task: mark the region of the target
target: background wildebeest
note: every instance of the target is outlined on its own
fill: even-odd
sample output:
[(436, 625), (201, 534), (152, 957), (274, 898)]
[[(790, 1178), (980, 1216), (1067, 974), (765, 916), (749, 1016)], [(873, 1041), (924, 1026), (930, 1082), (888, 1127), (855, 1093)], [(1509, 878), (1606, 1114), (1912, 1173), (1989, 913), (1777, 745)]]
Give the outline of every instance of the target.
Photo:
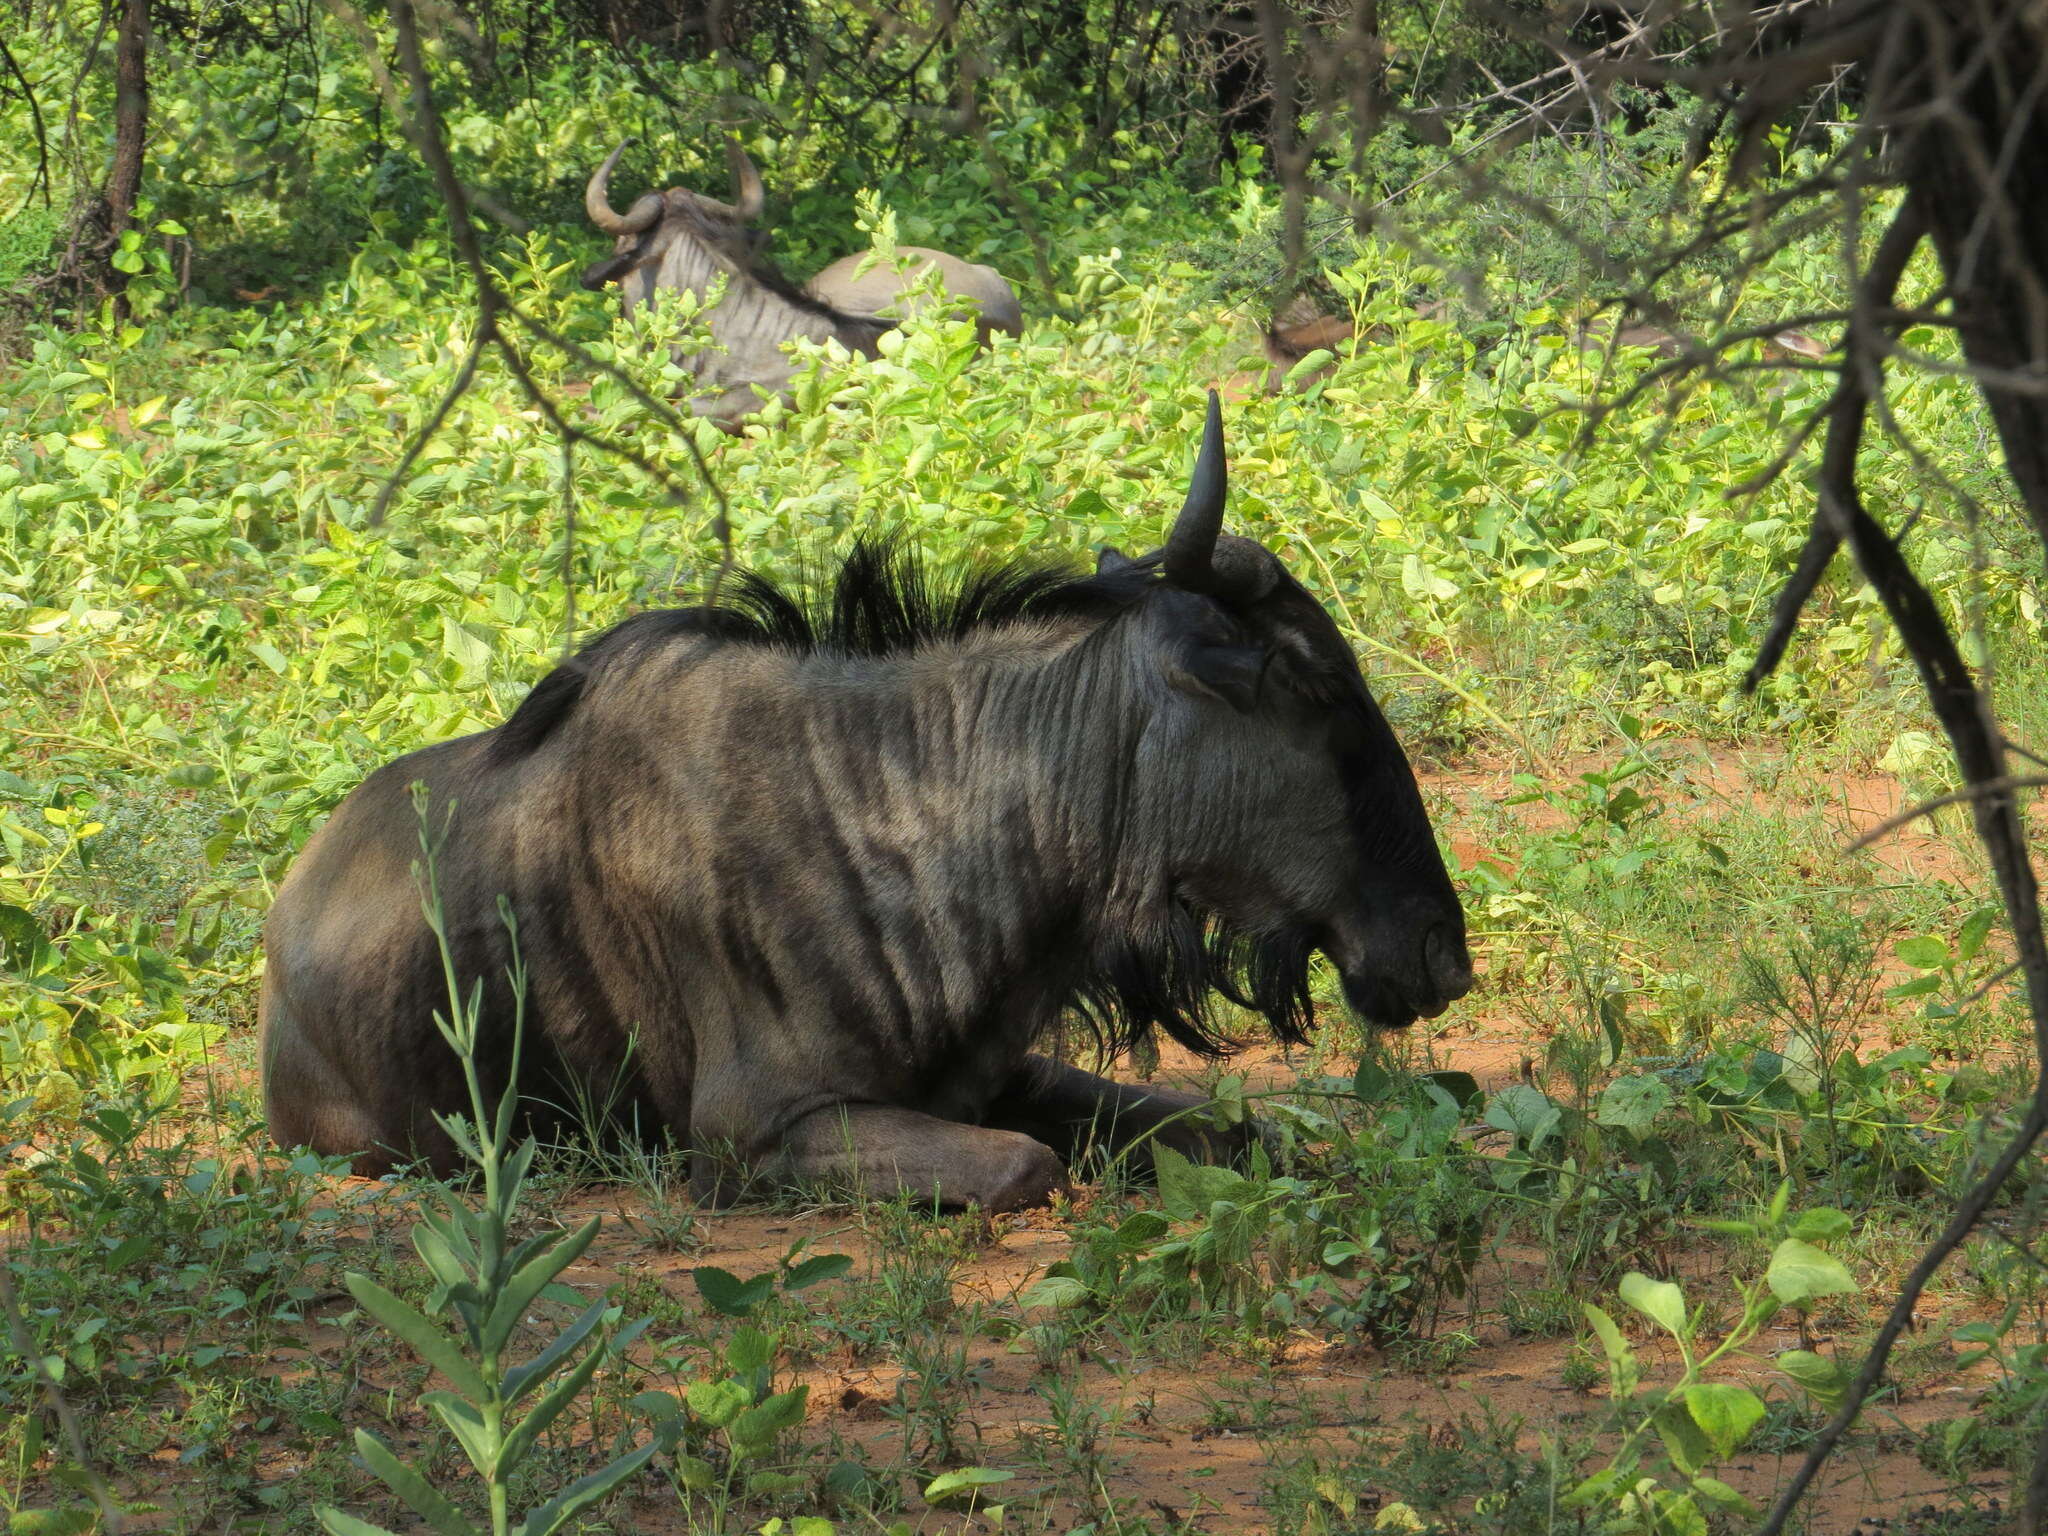
[[(502, 727), (408, 755), (370, 776), (305, 848), (267, 920), (263, 1065), (271, 1132), (376, 1171), (409, 1154), (450, 1165), (454, 1151), (431, 1115), (464, 1102), (458, 1067), (430, 1021), (446, 987), (410, 868), (419, 835), (407, 787), (423, 780), (449, 828), (439, 876), (458, 974), (485, 979), (496, 1083), (503, 1083), (509, 953), (494, 903), (510, 899), (530, 980), (525, 1091), (560, 1101), (623, 1080), (648, 1123), (777, 1178), (847, 1175), (995, 1210), (1039, 1201), (1063, 1184), (1061, 1158), (1092, 1133), (1123, 1146), (1199, 1101), (1185, 1094), (1121, 1086), (1033, 1053), (1073, 1013), (1120, 1046), (1154, 1028), (1201, 1052), (1220, 1048), (1207, 1011), (1212, 989), (1257, 1010), (1281, 1039), (1300, 1039), (1310, 1016), (1307, 964), (1316, 949), (1332, 958), (1354, 1011), (1382, 1026), (1435, 1014), (1470, 986), (1464, 923), (1407, 761), (1330, 616), (1269, 551), (1220, 531), (1225, 482), (1215, 395), (1193, 483), (1162, 554), (1136, 560), (1105, 551), (1094, 575), (1012, 564), (941, 595), (888, 547), (856, 546), (822, 615), (752, 578), (715, 607), (647, 613), (618, 625), (543, 680)], [(697, 1152), (691, 1176), (700, 1198), (723, 1194), (716, 1159)], [(1183, 1116), (1163, 1138), (1185, 1152), (1216, 1152)]]
[(765, 258), (766, 237), (757, 227), (765, 202), (760, 175), (738, 145), (728, 145), (737, 201), (734, 205), (680, 188), (643, 194), (623, 215), (610, 208), (608, 178), (630, 140), (614, 149), (586, 184), (585, 211), (599, 229), (615, 237), (614, 255), (587, 268), (581, 282), (592, 289), (617, 281), (628, 316), (663, 290), (707, 297), (721, 274), (727, 279), (724, 295), (702, 318), (719, 347), (676, 357), (704, 386), (690, 403), (694, 412), (730, 425), (763, 403), (754, 386), (788, 399), (795, 363), (783, 348), (793, 339), (836, 340), (855, 354), (875, 356), (878, 339), (925, 302), (915, 291), (934, 270), (946, 296), (973, 306), (983, 345), (997, 331), (1014, 334), (1021, 330), (1021, 312), (1014, 290), (995, 269), (922, 247), (898, 247), (899, 264), (872, 263), (868, 252), (844, 257), (824, 268), (801, 290), (782, 277)]

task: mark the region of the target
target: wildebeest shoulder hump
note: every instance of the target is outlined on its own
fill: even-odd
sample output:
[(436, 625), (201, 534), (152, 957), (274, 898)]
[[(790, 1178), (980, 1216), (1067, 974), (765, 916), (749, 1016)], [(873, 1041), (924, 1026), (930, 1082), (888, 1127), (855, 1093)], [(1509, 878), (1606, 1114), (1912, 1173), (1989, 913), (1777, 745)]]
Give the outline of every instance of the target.
[(1066, 563), (1016, 561), (980, 567), (951, 582), (936, 581), (917, 557), (895, 538), (857, 540), (820, 596), (801, 600), (770, 578), (748, 571), (728, 579), (712, 603), (636, 615), (604, 631), (544, 677), (492, 737), (486, 760), (502, 765), (530, 755), (568, 719), (596, 675), (678, 637), (699, 637), (723, 643), (776, 647), (796, 654), (875, 658), (904, 655), (928, 643), (962, 640), (977, 632), (1034, 619), (1105, 618), (1133, 604), (1157, 578), (1154, 563), (1134, 560), (1087, 576)]
[(720, 608), (701, 606), (643, 613), (616, 624), (589, 641), (578, 653), (546, 674), (502, 725), (492, 732), (485, 759), (492, 764), (505, 764), (528, 756), (552, 735), (574, 711), (596, 674), (631, 655), (679, 636), (697, 636), (718, 640), (767, 640), (760, 628), (742, 615)]

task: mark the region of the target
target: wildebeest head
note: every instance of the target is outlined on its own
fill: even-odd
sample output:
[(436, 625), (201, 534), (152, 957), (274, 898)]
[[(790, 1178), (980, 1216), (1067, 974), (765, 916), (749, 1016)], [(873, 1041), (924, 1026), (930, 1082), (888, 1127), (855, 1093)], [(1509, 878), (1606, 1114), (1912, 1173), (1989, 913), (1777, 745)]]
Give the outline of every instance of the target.
[(1472, 979), (1462, 909), (1438, 851), (1412, 770), (1335, 623), (1321, 604), (1259, 543), (1221, 533), (1226, 482), (1218, 400), (1211, 392), (1204, 438), (1189, 492), (1163, 551), (1137, 562), (1105, 549), (1101, 572), (1156, 566), (1158, 577), (1128, 621), (1142, 624), (1164, 687), (1139, 760), (1133, 799), (1187, 825), (1149, 828), (1151, 846), (1169, 849), (1176, 901), (1197, 935), (1200, 913), (1211, 919), (1210, 955), (1189, 955), (1187, 969), (1231, 991), (1282, 1029), (1306, 1016), (1306, 961), (1318, 949), (1333, 961), (1352, 1009), (1372, 1024), (1398, 1027), (1437, 1014), (1469, 989)]
[(766, 200), (759, 172), (736, 142), (727, 144), (737, 202), (729, 203), (681, 188), (642, 194), (623, 215), (611, 208), (608, 191), (609, 176), (632, 139), (622, 141), (605, 159), (586, 185), (585, 213), (600, 230), (616, 237), (613, 255), (586, 268), (581, 285), (594, 290), (614, 281), (620, 283), (628, 312), (652, 300), (664, 262), (678, 242), (689, 242), (709, 258), (700, 265), (734, 274), (754, 269), (766, 243), (766, 235), (756, 228)]

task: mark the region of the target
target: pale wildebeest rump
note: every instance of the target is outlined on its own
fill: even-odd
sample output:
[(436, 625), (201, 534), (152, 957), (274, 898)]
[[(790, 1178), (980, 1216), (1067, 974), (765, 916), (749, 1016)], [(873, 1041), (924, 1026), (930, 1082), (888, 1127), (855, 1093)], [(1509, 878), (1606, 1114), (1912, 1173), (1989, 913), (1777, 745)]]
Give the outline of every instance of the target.
[(693, 1148), (692, 1186), (702, 1198), (730, 1194), (730, 1161), (773, 1179), (846, 1178), (993, 1210), (1044, 1200), (1084, 1140), (1119, 1148), (1157, 1129), (1178, 1150), (1215, 1156), (1177, 1092), (1121, 1086), (1036, 1053), (1076, 1017), (1120, 1047), (1155, 1029), (1200, 1052), (1220, 1049), (1210, 994), (1234, 998), (1291, 1041), (1309, 1025), (1308, 961), (1323, 951), (1357, 1014), (1386, 1027), (1437, 1013), (1471, 985), (1463, 916), (1406, 759), (1329, 614), (1271, 553), (1247, 539), (1222, 536), (1223, 468), (1215, 396), (1194, 482), (1162, 554), (1133, 560), (1105, 550), (1093, 575), (1013, 564), (941, 593), (889, 546), (855, 546), (825, 609), (807, 609), (764, 580), (731, 581), (716, 607), (647, 613), (616, 626), (545, 678), (500, 728), (410, 754), (370, 776), (306, 846), (266, 924), (263, 1071), (271, 1133), (378, 1171), (412, 1155), (449, 1166), (454, 1151), (431, 1115), (465, 1102), (458, 1066), (430, 1020), (447, 988), (412, 873), (419, 833), (407, 787), (422, 780), (448, 832), (439, 875), (458, 975), (486, 981), (487, 1082), (503, 1083), (510, 1004), (498, 897), (510, 900), (529, 977), (523, 1092), (564, 1105), (624, 1082), (641, 1121)]
[(743, 151), (728, 145), (738, 202), (731, 204), (680, 188), (645, 193), (622, 215), (610, 208), (608, 178), (627, 144), (622, 142), (601, 164), (586, 186), (585, 211), (599, 229), (615, 237), (614, 255), (587, 268), (582, 280), (588, 289), (618, 282), (628, 316), (663, 292), (688, 293), (707, 299), (721, 275), (726, 284), (723, 296), (702, 318), (718, 347), (677, 356), (678, 364), (695, 374), (701, 387), (690, 403), (694, 413), (731, 425), (763, 403), (755, 388), (788, 400), (795, 363), (785, 348), (793, 339), (835, 340), (855, 354), (875, 356), (879, 337), (915, 312), (922, 299), (916, 291), (934, 271), (946, 299), (973, 309), (983, 345), (994, 332), (1018, 333), (1022, 314), (1011, 285), (994, 269), (926, 248), (900, 247), (898, 264), (872, 262), (867, 253), (839, 258), (798, 289), (764, 259), (765, 236), (757, 229), (765, 199), (759, 174)]

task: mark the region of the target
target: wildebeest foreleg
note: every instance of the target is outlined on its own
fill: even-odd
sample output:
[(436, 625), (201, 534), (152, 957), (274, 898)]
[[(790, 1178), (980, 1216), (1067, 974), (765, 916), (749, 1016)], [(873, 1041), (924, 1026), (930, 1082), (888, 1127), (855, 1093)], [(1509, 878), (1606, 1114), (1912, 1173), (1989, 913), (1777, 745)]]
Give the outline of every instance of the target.
[(1070, 1163), (1091, 1147), (1116, 1156), (1127, 1156), (1128, 1165), (1139, 1171), (1150, 1171), (1149, 1146), (1161, 1143), (1197, 1162), (1224, 1163), (1243, 1159), (1256, 1132), (1244, 1126), (1216, 1129), (1199, 1111), (1211, 1101), (1203, 1096), (1161, 1087), (1125, 1085), (1042, 1056), (1028, 1056), (984, 1117), (987, 1125), (1024, 1133), (1058, 1150)]
[(833, 1105), (805, 1116), (786, 1132), (772, 1169), (781, 1179), (856, 1183), (872, 1195), (908, 1191), (914, 1198), (956, 1208), (974, 1204), (992, 1212), (1039, 1205), (1066, 1188), (1065, 1170), (1052, 1150), (1032, 1137), (1011, 1131), (963, 1125), (892, 1105)]

